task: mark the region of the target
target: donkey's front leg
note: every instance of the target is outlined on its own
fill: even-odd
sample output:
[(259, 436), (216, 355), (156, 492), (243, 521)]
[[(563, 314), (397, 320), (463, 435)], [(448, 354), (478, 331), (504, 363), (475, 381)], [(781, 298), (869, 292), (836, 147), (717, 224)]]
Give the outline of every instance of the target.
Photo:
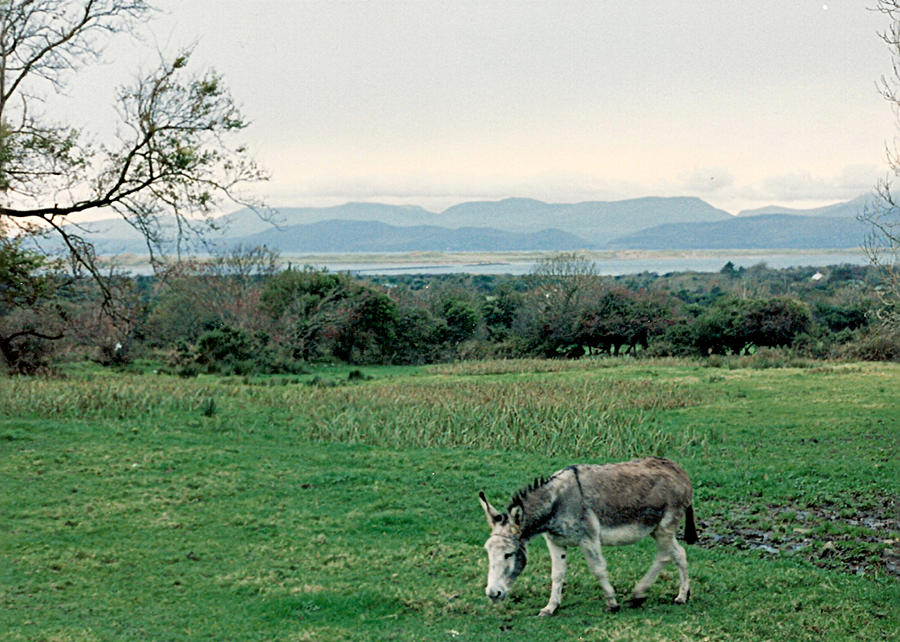
[(580, 544), (588, 563), (590, 569), (598, 580), (604, 593), (608, 611), (613, 612), (620, 610), (615, 597), (615, 592), (608, 578), (606, 561), (602, 554), (599, 537), (584, 539)]
[(546, 532), (544, 535), (550, 555), (552, 564), (551, 571), (551, 595), (548, 603), (539, 613), (540, 616), (549, 616), (554, 614), (560, 604), (566, 572), (566, 561), (567, 549), (554, 543)]

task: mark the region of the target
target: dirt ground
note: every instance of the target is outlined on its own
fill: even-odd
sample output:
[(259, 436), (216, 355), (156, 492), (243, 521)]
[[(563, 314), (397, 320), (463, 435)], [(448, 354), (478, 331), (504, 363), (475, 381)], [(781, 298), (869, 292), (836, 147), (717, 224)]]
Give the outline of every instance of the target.
[(850, 511), (828, 504), (798, 508), (769, 505), (763, 511), (760, 507), (742, 506), (736, 507), (727, 514), (709, 514), (697, 522), (700, 539), (698, 545), (705, 547), (731, 546), (741, 550), (755, 550), (767, 555), (800, 555), (819, 566), (857, 574), (872, 574), (881, 573), (900, 578), (900, 518), (897, 497), (879, 496), (858, 504), (865, 507)]

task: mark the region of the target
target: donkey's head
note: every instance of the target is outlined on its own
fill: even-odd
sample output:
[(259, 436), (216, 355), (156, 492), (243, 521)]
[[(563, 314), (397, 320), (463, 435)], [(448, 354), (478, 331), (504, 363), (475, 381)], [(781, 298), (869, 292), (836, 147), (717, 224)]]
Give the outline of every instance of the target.
[(483, 492), (479, 492), (479, 499), (492, 532), (484, 545), (489, 557), (489, 568), (487, 584), (485, 592), (490, 599), (496, 602), (505, 598), (511, 585), (525, 567), (527, 561), (526, 544), (521, 538), (524, 515), (521, 504), (516, 504), (511, 507), (508, 514), (501, 514), (489, 503)]

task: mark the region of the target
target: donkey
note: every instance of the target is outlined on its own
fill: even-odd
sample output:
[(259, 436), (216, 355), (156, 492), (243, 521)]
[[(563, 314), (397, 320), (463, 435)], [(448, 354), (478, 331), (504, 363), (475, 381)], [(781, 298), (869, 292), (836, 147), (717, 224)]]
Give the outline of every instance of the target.
[(692, 487), (686, 472), (672, 461), (657, 457), (605, 465), (572, 465), (555, 473), (548, 479), (539, 479), (514, 494), (505, 515), (496, 510), (480, 491), (479, 499), (492, 532), (484, 545), (490, 559), (486, 595), (495, 603), (505, 598), (512, 584), (525, 567), (527, 560), (527, 542), (542, 533), (548, 546), (552, 567), (550, 600), (538, 615), (550, 616), (559, 608), (565, 578), (567, 547), (580, 546), (605, 595), (607, 610), (613, 612), (619, 609), (614, 590), (608, 578), (601, 545), (631, 544), (650, 534), (657, 543), (657, 554), (648, 571), (635, 586), (629, 605), (640, 606), (645, 600), (648, 589), (666, 564), (674, 560), (678, 570), (680, 585), (675, 603), (686, 604), (690, 594), (686, 554), (675, 538), (680, 521), (685, 518), (684, 540), (691, 545), (697, 541), (692, 504)]

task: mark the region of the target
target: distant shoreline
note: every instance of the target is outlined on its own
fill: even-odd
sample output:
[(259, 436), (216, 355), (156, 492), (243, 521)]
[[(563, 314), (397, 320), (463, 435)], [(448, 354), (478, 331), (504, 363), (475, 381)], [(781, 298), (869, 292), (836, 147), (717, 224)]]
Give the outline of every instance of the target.
[[(645, 272), (716, 271), (730, 261), (737, 267), (748, 267), (762, 263), (774, 268), (802, 266), (819, 267), (844, 263), (863, 265), (869, 263), (861, 248), (773, 249), (648, 250), (582, 250), (573, 252), (578, 256), (596, 262), (600, 273), (613, 275)], [(332, 271), (365, 274), (417, 273), (522, 274), (530, 272), (534, 265), (547, 258), (562, 253), (547, 251), (519, 251), (515, 252), (413, 252), (391, 253), (344, 253), (280, 255), (279, 261), (282, 267), (307, 265)], [(103, 258), (104, 263), (138, 275), (151, 273), (148, 257), (130, 254)]]
[(539, 251), (483, 252), (410, 252), (388, 253), (315, 253), (295, 255), (282, 255), (280, 260), (298, 264), (307, 263), (311, 264), (341, 262), (365, 264), (404, 263), (494, 264), (529, 262), (534, 263), (546, 258), (563, 254), (572, 254), (595, 261), (614, 260), (640, 260), (670, 258), (686, 259), (723, 257), (727, 263), (728, 257), (752, 257), (766, 255), (815, 256), (825, 254), (863, 254), (861, 247), (845, 248), (787, 249), (774, 248), (770, 249), (649, 250), (639, 249), (607, 250)]

